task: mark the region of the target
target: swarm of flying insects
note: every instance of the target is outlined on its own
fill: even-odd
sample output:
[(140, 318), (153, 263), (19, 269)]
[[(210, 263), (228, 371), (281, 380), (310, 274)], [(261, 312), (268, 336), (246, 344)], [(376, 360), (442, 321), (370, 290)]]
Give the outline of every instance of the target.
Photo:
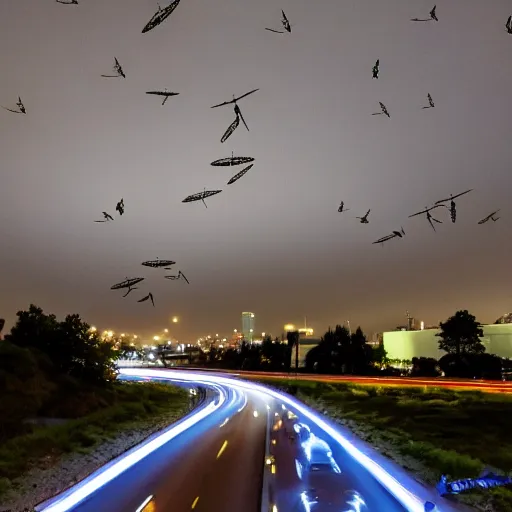
[(374, 113), (371, 115), (386, 115), (389, 119), (390, 117), (390, 115), (388, 111), (386, 106), (381, 102), (379, 102), (380, 108), (381, 108), (381, 112)]
[(498, 209), (484, 218), (479, 221), (478, 220), (478, 224), (484, 224), (491, 220), (495, 222), (498, 220), (499, 220), (500, 217), (495, 218), (494, 216), (501, 210)]
[(433, 230), (436, 231), (435, 227), (433, 223), (434, 222), (438, 223), (442, 223), (443, 222), (437, 219), (436, 219), (431, 215), (430, 211), (443, 206), (445, 206), (441, 204), (437, 204), (429, 208), (427, 207), (423, 210), (414, 214), (410, 215), (409, 218), (423, 214), (426, 214), (427, 219)]
[(114, 57), (114, 61), (113, 71), (117, 74), (111, 75), (100, 75), (103, 77), (110, 77), (114, 78), (119, 77), (126, 78), (124, 71), (117, 58)]
[(450, 201), (450, 207), (449, 207), (452, 223), (456, 223), (456, 205), (454, 201), (454, 199), (466, 194), (472, 191), (474, 189), (470, 189), (454, 196), (452, 195), (448, 198), (442, 200), (436, 201), (435, 205), (443, 206), (447, 208), (448, 208), (444, 203)]
[(219, 159), (212, 162), (211, 163), (212, 166), (235, 166), (252, 162), (255, 160), (253, 157), (234, 157), (232, 152), (232, 156), (230, 157)]
[(237, 102), (242, 99), (259, 90), (258, 88), (253, 90), (238, 97), (233, 96), (233, 99), (211, 107), (211, 108), (215, 108), (232, 104), (234, 105), (234, 109), (235, 119), (226, 130), (221, 139), (221, 143), (225, 142), (238, 127), (241, 120), (249, 132), (249, 129), (240, 109)]
[(181, 0), (173, 0), (168, 6), (162, 9), (159, 5), (158, 10), (153, 16), (150, 20), (145, 26), (142, 31), (142, 33), (146, 33), (150, 31), (165, 21), (169, 17), (179, 4)]
[(162, 107), (164, 105), (170, 97), (173, 96), (179, 95), (179, 93), (174, 92), (170, 92), (165, 89), (165, 90), (161, 91), (159, 90), (151, 91), (147, 91), (146, 94), (159, 96), (164, 98), (162, 103)]
[(182, 279), (186, 281), (188, 285), (189, 284), (190, 284), (188, 280), (185, 276), (180, 270), (179, 273), (177, 275), (173, 275), (165, 276), (166, 279), (173, 280), (177, 280)]
[(207, 208), (207, 206), (205, 200), (207, 198), (222, 192), (222, 190), (205, 190), (202, 192), (196, 193), (188, 196), (181, 202), (185, 203), (198, 201), (202, 201), (205, 207)]
[(428, 93), (427, 98), (429, 105), (427, 106), (423, 106), (422, 109), (427, 109), (436, 107), (433, 101), (432, 96), (429, 94)]
[(282, 17), (281, 22), (284, 29), (284, 31), (269, 28), (265, 28), (265, 30), (273, 32), (282, 34), (287, 32), (291, 34), (291, 29), (292, 27), (288, 19), (283, 10), (282, 11)]
[(250, 164), (250, 165), (246, 167), (242, 170), (236, 174), (228, 181), (227, 185), (233, 184), (246, 174), (253, 166), (255, 164)]
[(372, 69), (372, 78), (377, 79), (379, 78), (380, 66), (380, 59), (377, 59), (376, 63), (375, 64)]
[(111, 290), (116, 290), (125, 289), (129, 290), (122, 296), (125, 297), (132, 291), (136, 289), (138, 289), (135, 285), (139, 284), (141, 282), (146, 278), (143, 277), (141, 277), (136, 278), (127, 278), (126, 280), (111, 286)]
[(20, 97), (19, 96), (18, 101), (16, 104), (18, 108), (18, 110), (11, 109), (6, 107), (1, 107), (8, 111), (15, 113), (26, 114), (26, 109)]
[(435, 4), (432, 10), (431, 10), (429, 14), (429, 18), (415, 18), (411, 19), (411, 21), (418, 22), (439, 21), (436, 14), (436, 6)]
[(361, 217), (355, 217), (360, 220), (360, 223), (367, 224), (369, 223), (368, 217), (371, 210), (369, 209), (365, 215)]
[(165, 270), (169, 270), (172, 265), (176, 264), (176, 262), (171, 260), (163, 260), (155, 259), (157, 260), (153, 260), (142, 262), (142, 265), (147, 267), (156, 268), (160, 268), (164, 267)]
[(373, 242), (373, 244), (379, 244), (379, 243), (383, 245), (384, 243), (385, 242), (397, 237), (401, 238), (406, 235), (403, 226), (400, 231), (396, 230), (392, 232), (392, 233), (381, 238)]

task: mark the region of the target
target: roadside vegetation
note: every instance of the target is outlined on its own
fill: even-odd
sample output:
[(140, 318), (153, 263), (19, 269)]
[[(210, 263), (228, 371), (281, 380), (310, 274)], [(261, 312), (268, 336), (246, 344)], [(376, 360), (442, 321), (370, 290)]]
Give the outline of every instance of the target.
[[(293, 394), (298, 398), (343, 424), (368, 442), (431, 485), (435, 485), (443, 474), (450, 479), (477, 477), (485, 468), (507, 475), (512, 470), (512, 438), (510, 434), (510, 419), (512, 415), (512, 396), (497, 394), (488, 394), (476, 391), (459, 391), (441, 388), (389, 386), (366, 386), (347, 383), (339, 384), (328, 384), (319, 382), (271, 379), (262, 382)], [(460, 495), (460, 500), (482, 509), (503, 512), (512, 510), (512, 489), (498, 488), (493, 490)]]
[(188, 393), (179, 388), (162, 384), (116, 381), (115, 363), (117, 352), (111, 342), (103, 340), (77, 315), (69, 315), (63, 322), (58, 322), (54, 315), (47, 315), (39, 308), (32, 305), (29, 310), (18, 312), (18, 321), (4, 341), (0, 341), (0, 499), (11, 490), (15, 490), (20, 478), (32, 468), (46, 468), (56, 465), (62, 455), (73, 452), (88, 453), (98, 445), (144, 423), (166, 416), (171, 423), (187, 412), (190, 406)]

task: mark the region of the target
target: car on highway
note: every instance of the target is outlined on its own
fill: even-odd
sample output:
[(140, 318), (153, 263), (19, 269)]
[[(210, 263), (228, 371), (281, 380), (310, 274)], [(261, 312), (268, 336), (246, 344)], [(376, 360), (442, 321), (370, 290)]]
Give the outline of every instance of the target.
[(342, 491), (339, 487), (328, 485), (325, 483), (320, 483), (320, 487), (311, 487), (307, 490), (301, 493), (301, 505), (300, 512), (367, 512), (368, 509), (361, 495), (357, 492), (353, 490)]
[(323, 475), (328, 474), (338, 474), (342, 472), (333, 457), (330, 445), (310, 432), (308, 438), (300, 443), (300, 447), (297, 454), (296, 463), (297, 472), (300, 478), (304, 480), (309, 480), (311, 473), (318, 473)]

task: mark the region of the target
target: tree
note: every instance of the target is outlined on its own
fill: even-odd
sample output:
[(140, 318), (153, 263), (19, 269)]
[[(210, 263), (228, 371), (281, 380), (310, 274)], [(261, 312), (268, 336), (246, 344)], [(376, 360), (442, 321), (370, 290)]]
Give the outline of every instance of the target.
[(456, 312), (454, 316), (450, 317), (446, 322), (440, 324), (441, 332), (435, 335), (441, 338), (439, 342), (439, 349), (443, 350), (449, 354), (455, 354), (458, 358), (463, 354), (473, 354), (485, 352), (485, 348), (479, 338), (483, 336), (483, 331), (479, 322), (477, 322), (475, 316), (471, 315), (467, 310), (461, 310)]
[(112, 342), (102, 340), (97, 332), (92, 332), (89, 325), (81, 320), (79, 315), (68, 315), (63, 322), (58, 322), (55, 315), (46, 315), (41, 308), (31, 305), (28, 311), (21, 311), (17, 312), (18, 320), (6, 339), (17, 346), (43, 352), (51, 361), (56, 375), (67, 375), (92, 384), (104, 384), (115, 379), (115, 366), (114, 362), (119, 356)]
[(354, 333), (350, 336), (350, 348), (347, 359), (347, 372), (354, 374), (361, 374), (365, 372), (372, 360), (372, 351), (371, 346), (367, 344), (367, 340), (365, 335), (359, 326)]

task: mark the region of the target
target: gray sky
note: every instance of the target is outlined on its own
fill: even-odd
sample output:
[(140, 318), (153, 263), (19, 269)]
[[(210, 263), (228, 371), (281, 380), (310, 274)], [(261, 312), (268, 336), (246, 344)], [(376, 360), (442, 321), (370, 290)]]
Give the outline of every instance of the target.
[[(404, 320), (406, 309), (427, 323), (436, 322), (465, 307), (485, 323), (512, 309), (509, 275), (510, 231), (511, 144), (512, 39), (503, 26), (512, 9), (506, 0), (437, 1), (438, 23), (411, 23), (408, 19), (428, 15), (433, 2), (393, 0), (281, 0), (184, 0), (165, 23), (145, 35), (140, 32), (157, 8), (156, 0), (80, 0), (79, 6), (65, 6), (50, 0), (3, 0), (0, 5), (0, 104), (13, 108), (20, 94), (29, 113), (25, 116), (0, 111), (1, 188), (0, 209), (2, 243), (0, 311), (10, 327), (17, 311), (32, 302), (59, 316), (75, 311), (88, 321), (104, 328), (148, 332), (166, 327), (173, 314), (182, 318), (176, 335), (198, 335), (239, 329), (242, 310), (255, 311), (258, 329), (278, 333), (285, 322), (300, 322), (305, 314), (318, 333), (345, 319), (370, 331), (393, 327)], [(447, 210), (437, 214), (444, 222), (435, 234), (423, 217), (406, 218), (436, 200), (470, 188), (476, 190), (459, 200), (457, 224), (451, 224)], [(261, 90), (239, 103), (251, 131), (241, 125), (224, 145), (219, 138), (234, 117), (231, 107), (210, 110), (210, 106), (257, 87)], [(256, 157), (254, 168), (234, 185), (225, 185), (236, 169), (210, 167), (210, 161), (232, 154)], [(174, 259), (191, 282), (165, 280), (159, 271), (139, 266), (141, 261), (158, 258)], [(147, 276), (144, 286), (124, 299), (109, 287), (128, 276)], [(224, 190), (208, 201), (208, 210), (200, 203), (183, 204), (181, 199), (204, 188)], [(120, 197), (125, 197), (126, 214), (110, 223), (94, 224), (104, 209), (112, 214)], [(370, 243), (402, 225), (408, 234), (381, 247)], [(165, 88), (181, 93), (162, 106), (158, 98), (145, 95), (146, 90)], [(281, 7), (293, 25), (291, 35), (266, 32), (265, 27), (279, 28)], [(125, 80), (100, 78), (110, 72), (116, 55), (128, 76)], [(475, 224), (498, 207), (502, 217), (497, 223)], [(381, 62), (380, 80), (372, 80), (371, 69), (377, 57)], [(392, 117), (370, 115), (379, 110), (379, 100), (386, 104)], [(157, 304), (135, 302), (150, 290)], [(369, 225), (360, 224), (355, 218), (370, 209)], [(437, 107), (421, 111), (429, 92)], [(351, 211), (341, 214), (336, 211), (341, 199)]]

